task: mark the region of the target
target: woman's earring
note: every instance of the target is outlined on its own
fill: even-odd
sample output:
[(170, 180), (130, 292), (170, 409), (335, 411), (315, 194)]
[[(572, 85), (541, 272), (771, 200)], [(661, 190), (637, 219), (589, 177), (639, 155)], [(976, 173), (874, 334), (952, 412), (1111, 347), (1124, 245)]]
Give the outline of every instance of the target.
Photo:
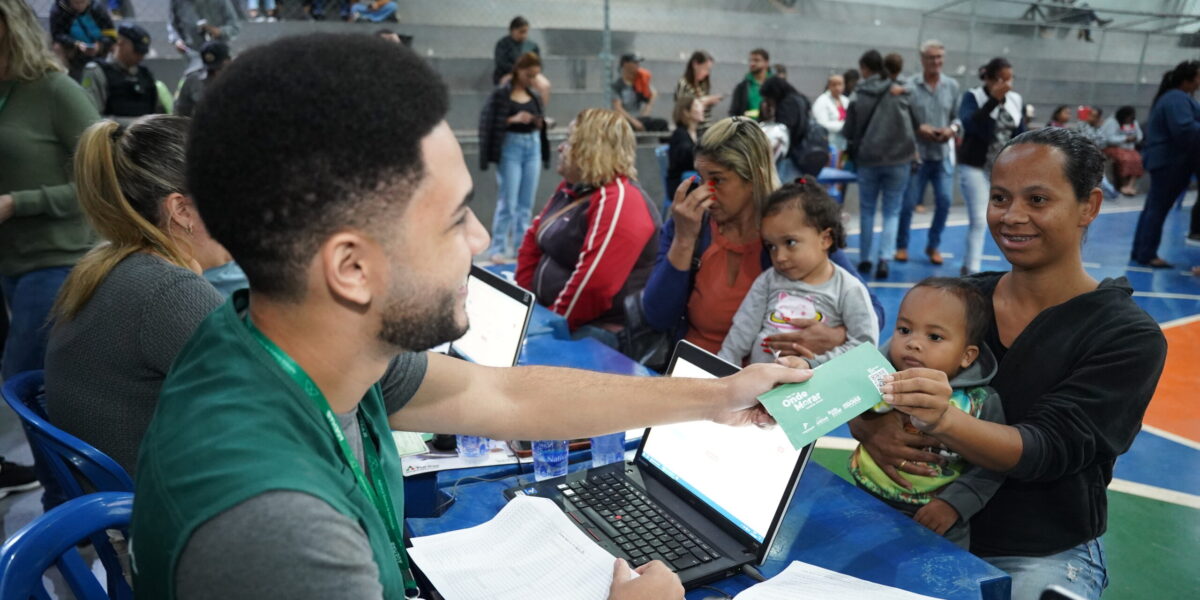
[(194, 224), (190, 223), (186, 226), (186, 231), (190, 236), (193, 232), (193, 225)]

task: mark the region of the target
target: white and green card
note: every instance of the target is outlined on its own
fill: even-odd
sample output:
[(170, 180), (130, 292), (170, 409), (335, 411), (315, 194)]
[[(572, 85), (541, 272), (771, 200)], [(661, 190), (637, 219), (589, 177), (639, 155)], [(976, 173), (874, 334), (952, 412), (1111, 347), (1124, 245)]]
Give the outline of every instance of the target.
[(882, 399), (881, 389), (886, 375), (896, 371), (889, 362), (872, 344), (863, 344), (814, 369), (812, 377), (807, 382), (781, 385), (757, 398), (784, 430), (795, 449), (800, 449), (867, 410)]

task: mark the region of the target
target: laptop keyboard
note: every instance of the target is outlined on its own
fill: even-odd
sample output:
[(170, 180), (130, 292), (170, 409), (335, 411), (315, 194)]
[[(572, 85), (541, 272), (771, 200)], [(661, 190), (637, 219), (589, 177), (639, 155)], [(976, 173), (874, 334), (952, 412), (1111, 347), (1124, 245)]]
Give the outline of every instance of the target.
[(660, 560), (677, 571), (722, 558), (713, 547), (664, 510), (627, 479), (609, 473), (592, 475), (585, 481), (560, 484), (556, 487), (577, 510), (567, 510), (567, 514), (582, 528), (599, 541), (596, 529), (602, 531), (620, 547), (634, 566), (640, 566), (654, 560)]

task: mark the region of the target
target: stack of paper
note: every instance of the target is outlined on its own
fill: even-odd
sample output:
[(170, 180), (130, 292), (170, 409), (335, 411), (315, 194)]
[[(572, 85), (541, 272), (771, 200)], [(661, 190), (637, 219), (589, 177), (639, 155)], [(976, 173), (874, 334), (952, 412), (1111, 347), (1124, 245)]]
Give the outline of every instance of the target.
[(575, 526), (553, 501), (545, 498), (519, 496), (508, 503), (491, 521), (471, 528), (413, 539), (408, 553), (446, 600), (527, 600), (533, 598), (553, 598), (557, 600), (606, 600), (610, 589), (615, 559)]
[(879, 600), (937, 600), (930, 597), (867, 581), (795, 560), (775, 577), (751, 587), (738, 594), (734, 600), (793, 600), (797, 598), (808, 600), (845, 600), (849, 598)]

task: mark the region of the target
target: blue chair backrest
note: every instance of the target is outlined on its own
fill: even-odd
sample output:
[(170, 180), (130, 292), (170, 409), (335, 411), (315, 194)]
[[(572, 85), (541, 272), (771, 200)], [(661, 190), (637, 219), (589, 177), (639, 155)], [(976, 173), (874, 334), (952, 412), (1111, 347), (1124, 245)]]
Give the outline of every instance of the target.
[[(133, 597), (132, 590), (124, 578), (116, 552), (109, 541), (107, 530), (114, 529), (127, 533), (132, 514), (133, 494), (125, 492), (104, 492), (76, 498), (52, 509), (16, 532), (0, 548), (0, 597), (6, 600), (49, 599), (50, 595), (43, 586), (43, 572), (55, 565), (78, 600), (127, 600)], [(76, 544), (85, 539), (91, 540), (107, 572), (107, 593), (76, 549)], [(57, 597), (65, 596), (60, 589)]]
[[(89, 444), (51, 424), (46, 418), (39, 397), (42, 393), (44, 381), (44, 372), (39, 370), (21, 373), (4, 382), (2, 393), (5, 401), (20, 418), (34, 452), (44, 463), (68, 498), (76, 498), (93, 491), (133, 492), (133, 481), (123, 468), (113, 459)], [(76, 472), (87, 481), (92, 489), (85, 490), (77, 477)]]

